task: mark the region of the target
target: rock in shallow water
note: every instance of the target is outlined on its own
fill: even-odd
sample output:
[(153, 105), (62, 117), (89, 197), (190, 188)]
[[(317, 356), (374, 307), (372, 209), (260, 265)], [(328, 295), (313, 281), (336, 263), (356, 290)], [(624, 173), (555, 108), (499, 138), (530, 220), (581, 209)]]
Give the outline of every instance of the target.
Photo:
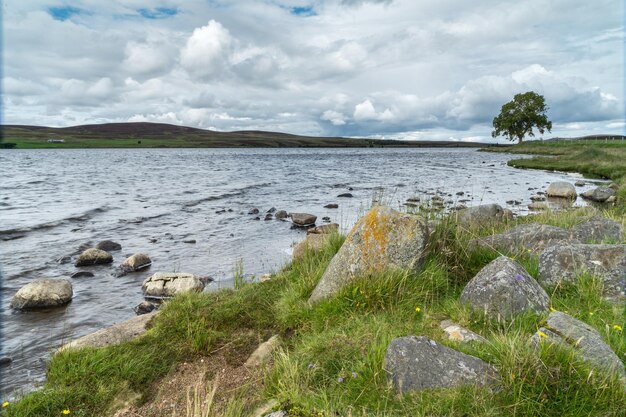
[(70, 278), (77, 278), (90, 277), (94, 277), (94, 273), (93, 273), (89, 271), (78, 271), (71, 275)]
[(142, 287), (145, 297), (150, 298), (155, 298), (172, 297), (177, 294), (188, 291), (201, 292), (204, 288), (205, 284), (196, 276), (192, 274), (183, 272), (175, 273), (158, 272), (144, 280)]
[(498, 374), (494, 367), (480, 359), (449, 348), (423, 336), (408, 336), (394, 339), (387, 348), (385, 359), (385, 369), (395, 389), (401, 393), (427, 389), (477, 385), (482, 386), (494, 384), (498, 381)]
[(583, 198), (591, 200), (597, 202), (606, 202), (610, 197), (615, 196), (615, 191), (608, 187), (599, 187), (592, 189), (585, 192), (581, 195)]
[(550, 184), (546, 190), (546, 194), (550, 197), (554, 197), (570, 199), (576, 199), (577, 195), (576, 189), (571, 183), (562, 181), (557, 181)]
[(144, 269), (150, 266), (152, 262), (149, 256), (141, 253), (138, 253), (131, 256), (124, 260), (120, 266), (120, 269), (125, 272), (132, 272)]
[(294, 225), (301, 227), (311, 226), (315, 225), (316, 219), (317, 221), (317, 216), (311, 214), (305, 213), (291, 213), (290, 216)]
[(112, 255), (106, 251), (94, 248), (90, 248), (82, 252), (77, 259), (75, 263), (76, 268), (77, 267), (95, 265), (111, 263), (113, 259)]
[(100, 242), (95, 246), (97, 250), (98, 249), (106, 251), (114, 251), (121, 250), (122, 246), (118, 243), (110, 240), (105, 240)]
[(70, 281), (66, 279), (42, 279), (30, 283), (20, 288), (13, 298), (10, 304), (13, 309), (32, 309), (61, 306), (70, 302), (73, 295), (72, 285)]

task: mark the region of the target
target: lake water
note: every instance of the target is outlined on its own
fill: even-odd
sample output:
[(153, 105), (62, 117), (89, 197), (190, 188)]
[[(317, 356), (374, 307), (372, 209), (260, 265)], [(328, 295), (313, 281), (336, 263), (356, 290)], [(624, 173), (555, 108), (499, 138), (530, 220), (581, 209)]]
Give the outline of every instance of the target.
[[(311, 213), (340, 224), (345, 232), (376, 198), (397, 209), (410, 197), (439, 192), (454, 203), (467, 199), (466, 206), (494, 202), (505, 206), (508, 199), (522, 202), (508, 207), (523, 214), (530, 196), (554, 180), (575, 180), (573, 175), (510, 168), (505, 164), (511, 155), (482, 153), (474, 149), (168, 149), (136, 150), (114, 149), (110, 150), (0, 150), (0, 238), (2, 346), (0, 356), (12, 357), (12, 364), (0, 366), (0, 398), (6, 398), (17, 390), (28, 390), (42, 382), (50, 353), (64, 342), (134, 316), (133, 307), (142, 301), (141, 282), (155, 271), (182, 271), (215, 278), (205, 291), (231, 286), (234, 269), (241, 264), (246, 275), (276, 271), (289, 261), (292, 245), (305, 237), (305, 231), (292, 229), (289, 222), (262, 219), (269, 208)], [(16, 312), (9, 308), (10, 299), (20, 287), (37, 278), (68, 277), (78, 270), (72, 263), (60, 263), (56, 260), (76, 252), (79, 246), (107, 239), (121, 243), (123, 249), (113, 253), (114, 265), (84, 268), (95, 273), (95, 277), (72, 279), (74, 298), (68, 306), (44, 311)], [(138, 252), (149, 254), (153, 262), (150, 270), (114, 278), (113, 269), (128, 255)], [(261, 219), (247, 213), (253, 208), (259, 208)], [(339, 203), (339, 209), (324, 209), (327, 203)], [(354, 198), (337, 198), (344, 192), (351, 192)]]

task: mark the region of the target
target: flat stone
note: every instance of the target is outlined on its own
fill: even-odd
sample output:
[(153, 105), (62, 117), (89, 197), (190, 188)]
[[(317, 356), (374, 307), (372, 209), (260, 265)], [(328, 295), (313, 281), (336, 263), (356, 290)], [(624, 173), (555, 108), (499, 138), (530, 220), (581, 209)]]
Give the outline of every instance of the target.
[(353, 196), (353, 194), (351, 193), (343, 193), (336, 196), (339, 198), (352, 198)]
[(305, 213), (291, 213), (290, 216), (293, 223), (297, 226), (302, 227), (311, 226), (315, 225), (316, 219), (317, 221), (317, 216), (311, 214)]
[(612, 243), (620, 243), (623, 239), (623, 229), (620, 223), (618, 223), (610, 219), (600, 216), (593, 216), (571, 229), (571, 236), (575, 239), (583, 243), (594, 243), (604, 241), (612, 241)]
[(257, 348), (249, 357), (246, 361), (244, 365), (249, 368), (255, 368), (267, 364), (270, 360), (274, 351), (280, 346), (280, 337), (277, 335), (275, 335), (266, 341), (260, 344)]
[(622, 362), (609, 346), (603, 339), (598, 331), (589, 325), (566, 314), (558, 311), (553, 311), (547, 318), (545, 327), (540, 328), (538, 332), (531, 337), (532, 343), (536, 345), (547, 342), (556, 344), (562, 347), (571, 349), (581, 355), (582, 359), (591, 365), (599, 369), (616, 374), (621, 378), (626, 380), (626, 371)]
[(498, 374), (494, 367), (480, 359), (449, 348), (423, 336), (408, 336), (394, 339), (388, 347), (385, 358), (385, 369), (395, 389), (400, 393), (438, 388), (446, 388), (464, 386), (483, 386), (495, 384), (498, 380)]
[(196, 292), (200, 292), (204, 289), (205, 285), (197, 276), (189, 273), (179, 272), (175, 273), (157, 272), (144, 280), (142, 287), (145, 297), (150, 298), (157, 298), (172, 297), (177, 294), (189, 291)]
[(325, 208), (330, 209), (337, 209), (339, 207), (338, 204), (332, 203), (331, 204), (327, 204), (323, 207)]
[(104, 264), (112, 263), (113, 259), (112, 255), (106, 251), (94, 248), (89, 248), (91, 249), (87, 249), (80, 254), (75, 263), (76, 268), (77, 267)]
[(61, 306), (71, 302), (73, 295), (72, 283), (66, 279), (40, 279), (25, 285), (19, 289), (12, 299), (10, 305), (12, 308), (20, 310), (44, 308)]
[(511, 259), (504, 256), (501, 256), (487, 265), (465, 286), (460, 298), (461, 302), (470, 306), (474, 311), (483, 312), (488, 316), (495, 319), (508, 318), (530, 311), (539, 313), (549, 311), (550, 298), (533, 277), (526, 272), (523, 267)]
[(429, 229), (426, 220), (419, 216), (398, 212), (387, 207), (377, 206), (368, 211), (355, 225), (350, 232), (341, 248), (331, 261), (308, 301), (315, 302), (334, 294), (357, 277), (362, 277), (383, 272), (390, 269), (398, 269), (411, 270), (416, 272), (420, 270), (426, 255), (426, 246), (429, 235)]
[(449, 320), (445, 320), (440, 323), (440, 328), (446, 333), (448, 340), (451, 340), (459, 342), (479, 342), (483, 343), (488, 341), (484, 337)]
[(602, 280), (604, 289), (604, 295), (611, 297), (624, 297), (626, 289), (626, 244), (571, 244), (567, 245), (559, 245), (547, 248), (539, 257), (539, 281), (544, 285), (554, 286), (564, 282), (575, 283), (581, 274), (588, 273)]
[(556, 226), (552, 226), (536, 223), (525, 224), (519, 225), (503, 233), (499, 234), (472, 240), (469, 244), (511, 253), (516, 253), (520, 251), (530, 251), (534, 253), (540, 253), (547, 247), (552, 245), (572, 242), (577, 243), (579, 242), (572, 238), (569, 231)]
[(137, 316), (125, 321), (123, 321), (114, 325), (79, 338), (68, 343), (62, 346), (58, 351), (87, 347), (100, 347), (118, 344), (124, 342), (137, 338), (145, 333), (148, 325), (157, 312), (153, 312), (146, 314)]

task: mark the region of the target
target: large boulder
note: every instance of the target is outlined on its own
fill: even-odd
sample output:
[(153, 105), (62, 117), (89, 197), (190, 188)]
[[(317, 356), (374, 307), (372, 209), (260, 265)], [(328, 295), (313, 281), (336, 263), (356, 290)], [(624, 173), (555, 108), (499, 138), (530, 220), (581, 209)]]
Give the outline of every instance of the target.
[(583, 243), (589, 243), (609, 240), (615, 242), (621, 242), (623, 238), (623, 230), (621, 224), (618, 223), (610, 219), (600, 216), (593, 216), (582, 223), (576, 226), (571, 229), (571, 236), (575, 239)]
[(550, 184), (546, 190), (546, 195), (550, 197), (564, 198), (569, 199), (576, 199), (577, 193), (574, 185), (568, 182), (561, 181), (557, 181)]
[(86, 347), (102, 347), (117, 344), (134, 339), (144, 334), (147, 330), (150, 322), (157, 312), (153, 312), (146, 314), (140, 315), (87, 335), (74, 340), (62, 346), (59, 350), (74, 349)]
[(95, 246), (97, 250), (98, 249), (106, 251), (114, 251), (121, 250), (122, 248), (121, 244), (118, 243), (110, 240), (105, 240), (100, 242)]
[(70, 302), (73, 296), (73, 291), (71, 282), (66, 279), (41, 279), (30, 283), (20, 288), (14, 296), (10, 304), (12, 308), (20, 310), (25, 309), (32, 309), (61, 306)]
[(559, 227), (546, 225), (537, 223), (521, 224), (501, 234), (471, 240), (470, 244), (505, 252), (514, 253), (521, 251), (531, 251), (539, 254), (546, 247), (557, 244), (574, 241), (568, 231)]
[(603, 280), (605, 296), (624, 297), (626, 288), (626, 244), (571, 244), (554, 246), (546, 249), (539, 258), (539, 281), (543, 284), (552, 286), (564, 282), (574, 283), (580, 275), (586, 272)]
[(529, 311), (544, 312), (549, 310), (550, 298), (533, 277), (526, 272), (523, 267), (511, 259), (504, 256), (500, 257), (485, 266), (465, 287), (460, 298), (461, 302), (467, 304), (475, 311), (483, 312), (491, 318), (508, 318)]
[(536, 345), (547, 342), (555, 344), (568, 349), (571, 349), (581, 355), (582, 359), (591, 365), (602, 370), (615, 373), (622, 378), (626, 378), (626, 371), (623, 364), (619, 358), (613, 351), (604, 341), (599, 332), (587, 324), (559, 311), (552, 311), (546, 321), (546, 325), (542, 327), (532, 336), (531, 341)]
[(317, 216), (311, 214), (305, 213), (289, 213), (293, 223), (297, 226), (301, 227), (314, 226), (317, 219)]
[(480, 359), (449, 348), (423, 336), (408, 336), (394, 339), (387, 348), (385, 359), (385, 369), (395, 389), (400, 393), (404, 393), (418, 390), (464, 386), (482, 386), (494, 384), (498, 381), (498, 374), (494, 367)]
[(307, 252), (316, 252), (322, 250), (325, 246), (328, 240), (328, 234), (309, 234), (304, 240), (300, 242), (294, 247), (292, 255), (293, 260), (299, 260), (303, 258)]
[(147, 268), (152, 264), (152, 262), (149, 256), (141, 253), (137, 253), (125, 259), (120, 266), (121, 269), (126, 272), (132, 272)]
[(361, 277), (391, 269), (406, 269), (416, 271), (420, 269), (426, 255), (426, 245), (429, 237), (428, 224), (422, 217), (400, 213), (388, 207), (378, 206), (368, 211), (353, 227), (339, 251), (333, 258), (309, 299), (310, 302), (315, 302), (334, 294), (357, 277)]
[(615, 196), (615, 192), (612, 188), (606, 187), (597, 187), (584, 192), (581, 195), (582, 197), (596, 202), (606, 202), (610, 197)]
[(462, 223), (482, 224), (502, 220), (504, 213), (503, 208), (497, 204), (486, 204), (459, 210), (456, 213), (457, 222)]
[(177, 294), (188, 291), (200, 292), (204, 289), (205, 285), (200, 278), (192, 274), (180, 272), (176, 273), (157, 272), (143, 281), (142, 289), (146, 298), (157, 298), (172, 297)]
[(113, 258), (111, 254), (103, 250), (98, 249), (94, 248), (89, 248), (91, 249), (87, 249), (80, 254), (75, 263), (75, 266), (78, 267), (103, 264), (107, 264), (112, 262)]

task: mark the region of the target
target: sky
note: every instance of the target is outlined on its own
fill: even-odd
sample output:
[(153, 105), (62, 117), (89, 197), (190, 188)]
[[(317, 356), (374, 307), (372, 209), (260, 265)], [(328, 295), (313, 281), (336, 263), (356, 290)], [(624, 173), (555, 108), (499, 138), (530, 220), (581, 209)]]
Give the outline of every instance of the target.
[(623, 0), (473, 0), (124, 0), (3, 0), (2, 95), (3, 123), (60, 126), (113, 122), (161, 122), (223, 131), (264, 130), (310, 135), (432, 140), (491, 141), (491, 123), (502, 105), (519, 93), (534, 91), (545, 97), (553, 129), (543, 137), (573, 137), (599, 133), (625, 134), (625, 17)]

